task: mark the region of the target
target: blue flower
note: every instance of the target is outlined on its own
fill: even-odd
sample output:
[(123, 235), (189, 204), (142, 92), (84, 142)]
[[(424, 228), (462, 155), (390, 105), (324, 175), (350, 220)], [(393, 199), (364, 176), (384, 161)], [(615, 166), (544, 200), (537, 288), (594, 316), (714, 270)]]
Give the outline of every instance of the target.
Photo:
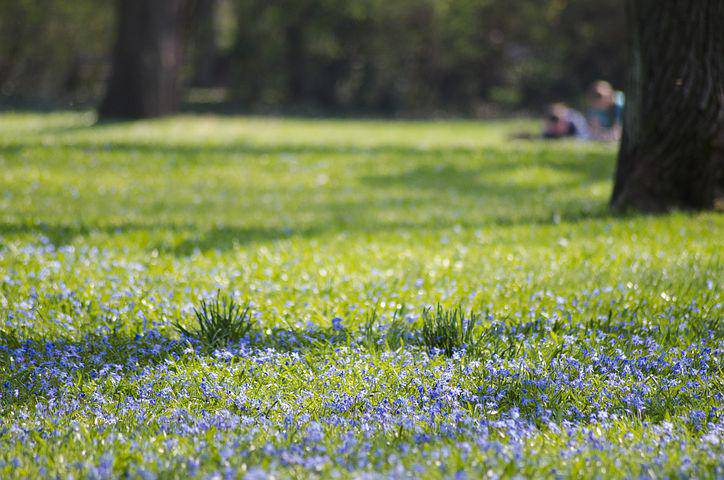
[(338, 331), (344, 330), (344, 326), (342, 325), (343, 319), (338, 317), (336, 317), (332, 319), (332, 326), (333, 330)]

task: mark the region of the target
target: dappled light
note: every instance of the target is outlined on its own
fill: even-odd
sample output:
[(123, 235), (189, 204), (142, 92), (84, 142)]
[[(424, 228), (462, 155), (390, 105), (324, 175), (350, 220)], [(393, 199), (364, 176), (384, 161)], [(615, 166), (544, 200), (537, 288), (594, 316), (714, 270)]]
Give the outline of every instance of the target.
[(724, 211), (724, 79), (723, 1), (595, 0), (0, 0), (0, 479), (454, 479), (724, 479), (724, 313), (722, 302)]
[[(364, 469), (443, 468), (426, 463), (451, 447), (467, 453), (444, 460), (445, 472), (477, 472), (483, 465), (537, 476), (540, 454), (577, 477), (589, 460), (563, 464), (574, 452), (624, 476), (652, 458), (639, 447), (665, 452), (668, 459), (657, 468), (672, 472), (685, 455), (698, 460), (693, 473), (715, 469), (721, 389), (715, 371), (721, 343), (720, 264), (716, 238), (723, 225), (716, 214), (614, 215), (607, 208), (615, 152), (609, 145), (508, 140), (509, 132), (531, 126), (525, 122), (403, 122), (184, 117), (134, 123), (97, 124), (86, 114), (2, 114), (8, 129), (0, 132), (0, 306), (4, 315), (0, 327), (0, 432), (0, 470), (39, 475), (52, 471), (180, 472), (183, 476), (222, 468), (239, 473), (252, 461), (283, 477), (317, 470), (355, 475)], [(31, 460), (23, 446), (29, 443), (72, 460), (73, 464)], [(158, 435), (167, 436), (168, 453), (152, 448)], [(61, 440), (80, 428), (85, 432), (73, 445)], [(402, 463), (390, 460), (385, 450), (401, 456)], [(80, 457), (76, 442), (92, 453)]]

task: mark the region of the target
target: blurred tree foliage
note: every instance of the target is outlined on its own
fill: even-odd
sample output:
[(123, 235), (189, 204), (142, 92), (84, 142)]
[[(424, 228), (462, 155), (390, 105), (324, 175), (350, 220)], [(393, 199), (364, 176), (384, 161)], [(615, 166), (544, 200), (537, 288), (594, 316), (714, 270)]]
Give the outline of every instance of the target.
[(513, 107), (538, 104), (556, 98), (572, 98), (596, 78), (606, 78), (620, 85), (624, 72), (625, 20), (620, 0), (394, 0), (297, 0), (292, 5), (282, 0), (238, 0), (238, 41), (232, 55), (234, 59), (233, 93), (245, 103), (274, 107), (279, 104), (355, 110), (424, 112), (449, 110), (471, 114), (490, 105)]
[[(604, 77), (620, 87), (625, 69), (625, 26), (622, 0), (201, 0), (205, 13), (198, 15), (200, 26), (191, 40), (185, 72), (186, 84), (227, 87), (227, 100), (248, 110), (482, 115), (495, 110), (537, 106), (555, 99), (575, 100), (592, 80)], [(0, 0), (0, 90), (5, 97), (29, 94), (60, 98), (96, 99), (101, 93), (112, 41), (113, 8), (102, 0)]]
[(54, 100), (58, 102), (94, 102), (102, 95), (113, 31), (113, 6), (111, 2), (100, 0), (0, 0), (0, 98), (40, 101)]

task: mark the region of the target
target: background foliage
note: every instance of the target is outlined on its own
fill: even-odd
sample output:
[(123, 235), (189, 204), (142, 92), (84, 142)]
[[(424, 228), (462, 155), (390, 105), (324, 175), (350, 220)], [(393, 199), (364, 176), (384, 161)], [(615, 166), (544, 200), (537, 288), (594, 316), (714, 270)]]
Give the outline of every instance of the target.
[[(592, 80), (604, 77), (620, 87), (624, 68), (624, 18), (621, 0), (514, 0), (508, 1), (486, 0), (297, 0), (293, 2), (250, 0), (196, 0), (199, 10), (189, 41), (186, 84), (223, 87), (212, 100), (245, 110), (274, 111), (484, 115), (499, 110), (536, 106), (555, 99), (575, 100)], [(113, 36), (114, 13), (108, 2), (98, 0), (0, 0), (0, 103), (20, 100), (94, 103), (102, 93)]]

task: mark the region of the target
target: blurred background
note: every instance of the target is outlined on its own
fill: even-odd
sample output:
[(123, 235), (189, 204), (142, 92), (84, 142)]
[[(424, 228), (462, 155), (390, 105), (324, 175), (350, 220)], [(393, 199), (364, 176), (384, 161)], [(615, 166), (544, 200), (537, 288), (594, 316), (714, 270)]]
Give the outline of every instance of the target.
[[(183, 97), (182, 110), (239, 113), (424, 117), (489, 117), (539, 111), (546, 102), (561, 100), (579, 104), (589, 83), (601, 77), (621, 87), (625, 68), (625, 24), (622, 0), (215, 0), (195, 0), (186, 31), (182, 75)], [(0, 0), (0, 108), (89, 108), (102, 100), (109, 74), (116, 31), (117, 11), (109, 0)]]

